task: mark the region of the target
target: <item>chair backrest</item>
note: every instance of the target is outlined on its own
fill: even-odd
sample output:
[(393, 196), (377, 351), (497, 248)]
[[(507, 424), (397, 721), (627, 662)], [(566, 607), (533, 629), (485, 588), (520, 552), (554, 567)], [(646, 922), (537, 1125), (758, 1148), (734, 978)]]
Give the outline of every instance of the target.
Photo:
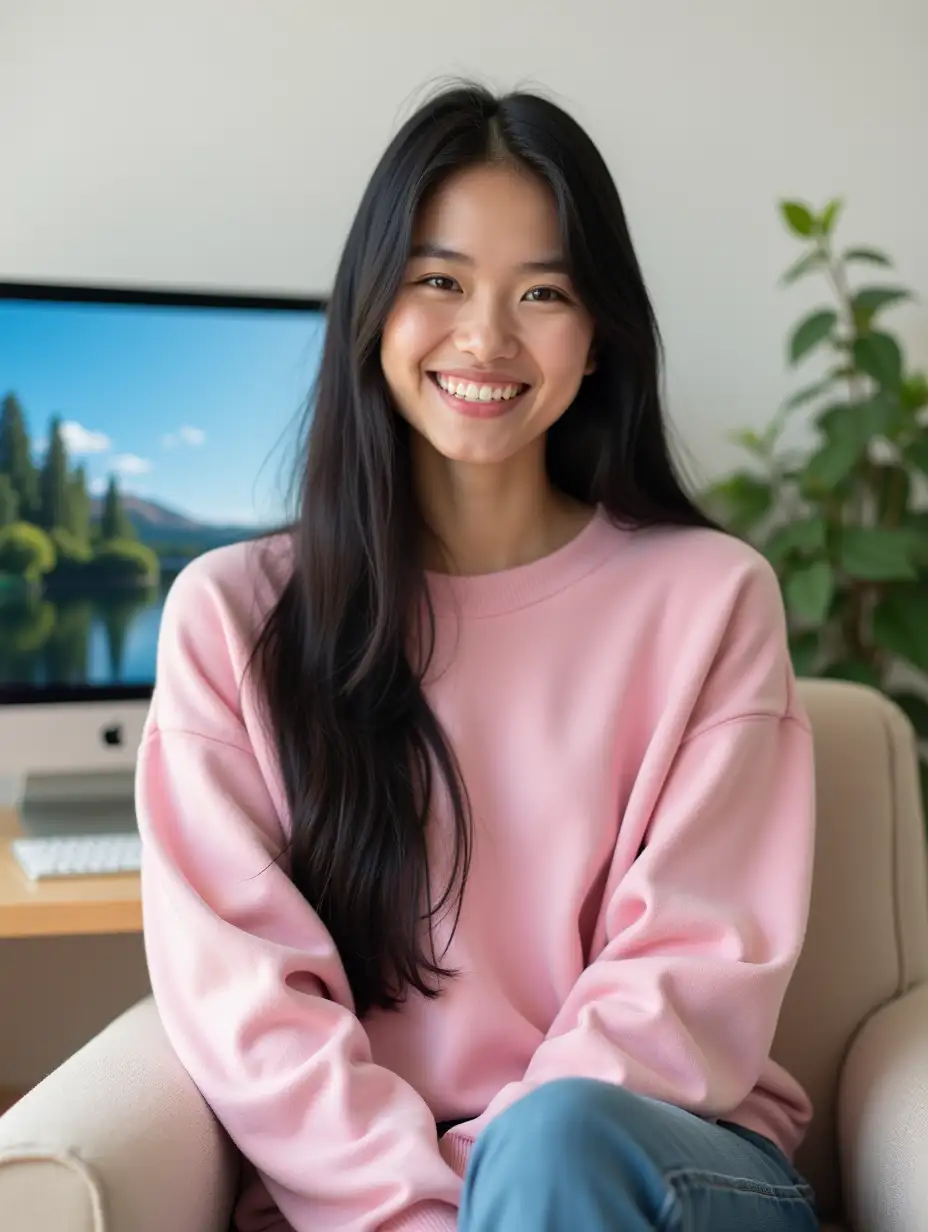
[(843, 682), (803, 680), (799, 688), (814, 731), (817, 787), (817, 841), (811, 912), (806, 944), (783, 1010), (773, 1056), (805, 1086), (815, 1104), (815, 1118), (796, 1163), (816, 1189), (824, 1219), (841, 1215), (835, 1116), (838, 1079), (847, 1048), (871, 1012), (928, 977), (928, 889), (926, 885), (926, 842), (920, 795), (915, 734), (902, 711), (875, 690)]

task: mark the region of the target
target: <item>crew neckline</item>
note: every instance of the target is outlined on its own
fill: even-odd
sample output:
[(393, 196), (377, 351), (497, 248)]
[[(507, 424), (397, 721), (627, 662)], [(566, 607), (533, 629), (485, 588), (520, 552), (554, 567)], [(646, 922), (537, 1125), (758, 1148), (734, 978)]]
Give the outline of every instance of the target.
[(554, 551), (527, 564), (496, 572), (473, 575), (457, 575), (427, 571), (426, 576), (430, 597), (435, 610), (453, 607), (462, 615), (475, 616), (498, 615), (537, 603), (567, 588), (595, 569), (615, 550), (616, 536), (622, 533), (598, 504), (586, 525), (568, 542)]

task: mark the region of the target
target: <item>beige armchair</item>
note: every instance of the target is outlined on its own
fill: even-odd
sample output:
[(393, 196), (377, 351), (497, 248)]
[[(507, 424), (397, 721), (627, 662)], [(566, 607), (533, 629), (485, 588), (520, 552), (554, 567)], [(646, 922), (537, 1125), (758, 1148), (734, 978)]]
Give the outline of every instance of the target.
[[(798, 1162), (817, 1190), (825, 1229), (861, 1232), (924, 1232), (928, 1227), (928, 900), (924, 825), (919, 801), (914, 734), (901, 712), (872, 690), (835, 682), (803, 682), (801, 687), (814, 725), (818, 768), (819, 829), (816, 877), (808, 942), (783, 1015), (774, 1052), (808, 1088), (816, 1104), (816, 1118)], [(0, 1226), (7, 1232), (163, 1232), (227, 1232), (239, 1169), (236, 1153), (171, 1051), (149, 998), (124, 1014), (0, 1118)]]

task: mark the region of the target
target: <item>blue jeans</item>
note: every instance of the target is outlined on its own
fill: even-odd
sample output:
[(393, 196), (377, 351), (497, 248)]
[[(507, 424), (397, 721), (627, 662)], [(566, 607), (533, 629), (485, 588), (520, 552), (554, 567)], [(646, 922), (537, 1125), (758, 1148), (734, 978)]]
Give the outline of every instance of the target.
[(466, 1175), (458, 1226), (461, 1232), (798, 1232), (819, 1232), (812, 1192), (779, 1149), (765, 1137), (729, 1123), (712, 1123), (673, 1106), (636, 1095), (614, 1085), (586, 1079), (563, 1079), (539, 1087), (494, 1119), (474, 1143)]

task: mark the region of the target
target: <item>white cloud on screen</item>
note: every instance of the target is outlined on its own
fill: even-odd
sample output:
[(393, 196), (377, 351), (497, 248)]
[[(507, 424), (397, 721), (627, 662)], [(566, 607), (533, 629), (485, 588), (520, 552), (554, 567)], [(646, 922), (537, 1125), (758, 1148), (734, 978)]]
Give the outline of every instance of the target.
[(106, 434), (88, 429), (75, 421), (67, 421), (61, 424), (61, 431), (64, 442), (69, 452), (78, 455), (85, 455), (105, 452), (112, 447), (112, 442)]
[(161, 442), (165, 448), (172, 449), (182, 445), (197, 447), (201, 446), (205, 443), (206, 435), (203, 429), (188, 425), (183, 425), (176, 432), (166, 435)]
[(122, 454), (115, 457), (112, 464), (113, 470), (120, 475), (138, 475), (148, 473), (151, 469), (151, 464), (148, 460), (133, 454)]

